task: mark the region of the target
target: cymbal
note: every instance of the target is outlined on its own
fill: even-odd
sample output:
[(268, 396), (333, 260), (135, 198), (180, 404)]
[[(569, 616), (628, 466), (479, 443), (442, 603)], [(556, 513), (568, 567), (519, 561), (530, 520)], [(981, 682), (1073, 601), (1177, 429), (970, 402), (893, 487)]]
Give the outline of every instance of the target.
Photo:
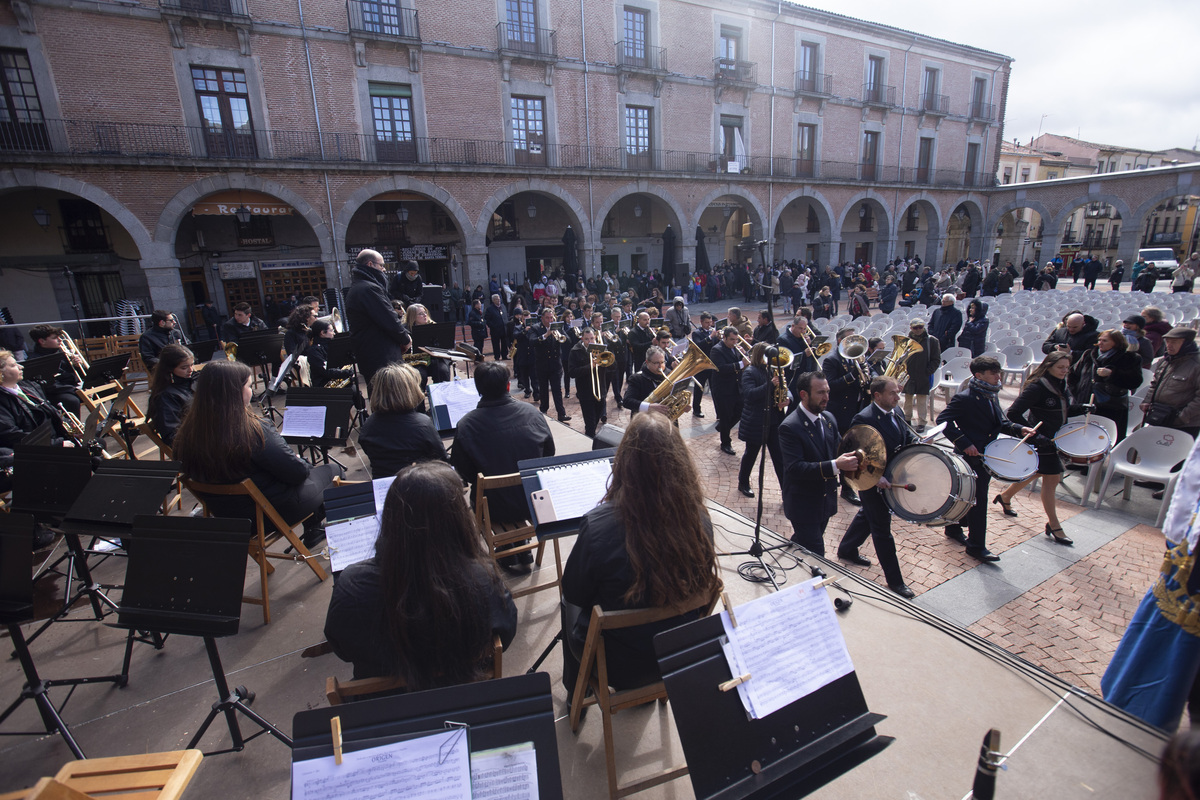
[(838, 450), (839, 454), (855, 453), (859, 458), (859, 469), (852, 473), (843, 473), (848, 484), (857, 491), (875, 487), (883, 476), (887, 461), (887, 450), (882, 436), (872, 427), (860, 424), (850, 427), (840, 442)]

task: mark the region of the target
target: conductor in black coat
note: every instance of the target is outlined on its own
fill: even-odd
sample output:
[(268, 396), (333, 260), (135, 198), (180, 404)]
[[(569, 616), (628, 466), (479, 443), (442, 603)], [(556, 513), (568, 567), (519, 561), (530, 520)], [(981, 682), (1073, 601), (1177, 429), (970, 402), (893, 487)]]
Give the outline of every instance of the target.
[(746, 366), (746, 362), (737, 347), (738, 331), (731, 325), (724, 328), (722, 332), (722, 341), (713, 346), (709, 356), (716, 368), (710, 375), (709, 381), (718, 420), (716, 428), (720, 436), (720, 449), (727, 454), (734, 455), (731, 436), (732, 428), (740, 421), (742, 406), (739, 378), (740, 371)]
[[(870, 561), (858, 554), (858, 549), (870, 535), (889, 589), (904, 597), (911, 598), (916, 594), (904, 583), (891, 530), (890, 512), (881, 492), (891, 488), (887, 478), (881, 478), (876, 487), (865, 489), (860, 493), (862, 507), (852, 521), (839, 545), (837, 553), (839, 558), (861, 566), (870, 566)], [(870, 390), (872, 402), (852, 419), (852, 425), (866, 425), (875, 429), (883, 438), (889, 462), (905, 446), (916, 442), (916, 436), (896, 410), (900, 396), (900, 390), (896, 380), (886, 377), (872, 379)]]
[(368, 382), (380, 368), (388, 364), (401, 362), (405, 351), (411, 344), (411, 336), (399, 318), (385, 290), (386, 280), (383, 257), (376, 251), (367, 249), (359, 252), (354, 268), (351, 272), (352, 284), (346, 293), (345, 310), (350, 329), (351, 341), (359, 370)]
[(853, 454), (838, 456), (839, 429), (833, 417), (825, 408), (829, 399), (829, 385), (822, 372), (807, 372), (801, 374), (791, 386), (800, 394), (798, 408), (785, 418), (779, 429), (779, 440), (784, 476), (782, 487), (784, 510), (793, 527), (791, 541), (820, 556), (825, 556), (824, 537), (828, 521), (837, 512), (837, 491), (839, 470), (857, 470), (858, 460)]

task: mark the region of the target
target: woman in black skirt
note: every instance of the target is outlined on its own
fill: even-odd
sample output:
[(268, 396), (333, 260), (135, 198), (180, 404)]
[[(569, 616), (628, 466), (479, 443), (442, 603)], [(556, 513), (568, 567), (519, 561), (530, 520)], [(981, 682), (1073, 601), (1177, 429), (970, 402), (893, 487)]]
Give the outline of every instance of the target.
[(1017, 399), (1007, 411), (1007, 418), (1021, 425), (1031, 427), (1042, 423), (1034, 440), (1038, 455), (1037, 473), (1029, 478), (1009, 485), (993, 499), (993, 503), (1000, 505), (1006, 515), (1014, 517), (1018, 515), (1011, 507), (1011, 501), (1014, 496), (1036, 478), (1041, 477), (1041, 499), (1047, 518), (1045, 533), (1059, 544), (1070, 545), (1074, 542), (1063, 533), (1057, 514), (1055, 492), (1065, 469), (1052, 440), (1071, 414), (1080, 408), (1073, 404), (1067, 383), (1071, 365), (1069, 352), (1055, 352), (1047, 355), (1029, 377)]

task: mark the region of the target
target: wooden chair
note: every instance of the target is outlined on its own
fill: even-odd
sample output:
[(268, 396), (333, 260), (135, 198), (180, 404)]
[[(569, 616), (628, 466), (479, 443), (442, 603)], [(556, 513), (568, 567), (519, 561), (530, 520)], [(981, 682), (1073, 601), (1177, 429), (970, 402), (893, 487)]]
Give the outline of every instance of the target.
[(191, 780), (203, 757), (201, 751), (192, 749), (169, 752), (72, 761), (61, 768), (53, 778), (42, 778), (33, 788), (0, 795), (0, 800), (88, 800), (92, 798), (155, 800), (173, 800), (180, 796)]
[[(160, 462), (172, 460), (172, 450), (159, 435), (152, 425), (150, 419), (145, 419), (138, 426), (139, 432), (146, 437), (157, 450)], [(164, 516), (169, 515), (171, 508), (182, 508), (182, 501), (183, 487), (181, 481), (177, 476), (174, 486), (175, 495), (165, 500), (162, 507)], [(142, 460), (154, 453), (155, 449), (148, 449), (136, 455), (138, 459)]]
[(118, 354), (129, 352), (131, 357), (125, 374), (141, 372), (145, 374), (148, 370), (140, 355), (139, 343), (141, 334), (129, 334), (127, 335), (119, 335), (114, 337), (113, 353)]
[[(254, 532), (249, 544), (249, 554), (259, 565), (262, 598), (243, 596), (243, 602), (262, 605), (264, 623), (270, 623), (270, 609), (268, 577), (275, 569), (268, 559), (295, 560), (300, 557), (321, 582), (326, 579), (327, 573), (279, 513), (249, 478), (235, 484), (212, 484), (202, 483), (189, 479), (185, 476), (182, 480), (184, 486), (199, 499), (201, 495), (242, 496), (250, 498), (255, 506)], [(268, 545), (276, 542), (285, 538), (296, 554), (267, 550)], [(206, 517), (210, 514), (206, 503), (202, 500)], [(274, 531), (267, 531), (268, 520), (274, 527)]]
[[(363, 696), (394, 692), (407, 686), (404, 678), (377, 677), (340, 682), (335, 676), (329, 676), (326, 682), (326, 695), (330, 706), (339, 705)], [(502, 677), (502, 659), (503, 647), (498, 634), (493, 639), (493, 669), (490, 675), (485, 676), (484, 680)]]
[[(536, 550), (535, 564), (541, 566), (546, 543), (537, 541), (534, 525), (528, 519), (518, 523), (501, 523), (491, 521), (487, 493), (522, 485), (519, 472), (497, 476), (478, 476), (476, 486), (476, 519), (485, 541), (494, 559), (516, 555)], [(532, 585), (512, 592), (514, 599), (537, 592), (558, 587), (561, 599), (562, 566), (558, 538), (553, 538), (552, 543), (556, 573), (555, 580)]]
[[(612, 716), (620, 710), (668, 699), (663, 681), (636, 688), (617, 691), (610, 690), (603, 633), (610, 631), (650, 624), (694, 611), (702, 611), (704, 617), (711, 613), (719, 593), (715, 589), (711, 594), (687, 600), (678, 604), (661, 608), (635, 609), (607, 612), (597, 607), (593, 609), (578, 678), (572, 694), (570, 722), (572, 731), (577, 732), (584, 708), (591, 705), (599, 705), (603, 724), (606, 764), (610, 799), (615, 800), (686, 775), (689, 770), (686, 766), (670, 768), (636, 782), (619, 785), (616, 767)], [(586, 697), (589, 688), (594, 696)]]
[[(108, 414), (109, 404), (116, 400), (126, 385), (121, 381), (117, 380), (87, 389), (77, 389), (76, 392), (80, 399), (83, 407), (89, 412), (99, 409), (102, 414)], [(132, 420), (139, 423), (145, 418), (145, 414), (131, 396), (126, 398), (124, 412)]]

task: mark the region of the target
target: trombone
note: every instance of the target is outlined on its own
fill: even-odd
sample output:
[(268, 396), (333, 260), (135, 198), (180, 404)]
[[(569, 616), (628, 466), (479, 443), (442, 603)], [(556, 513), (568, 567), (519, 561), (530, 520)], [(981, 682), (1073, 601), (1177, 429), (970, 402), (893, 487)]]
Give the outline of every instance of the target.
[(90, 369), (90, 365), (70, 335), (64, 333), (60, 338), (60, 349), (67, 358), (72, 370), (75, 374), (79, 383), (83, 383), (86, 373)]
[(615, 355), (600, 345), (589, 345), (590, 373), (593, 397), (602, 401), (604, 397), (604, 388), (601, 381), (600, 369), (610, 367), (615, 364)]
[(806, 327), (802, 338), (806, 347), (806, 353), (814, 358), (814, 360), (822, 358), (826, 355), (833, 349), (833, 345), (829, 341), (824, 341), (817, 343), (815, 349), (813, 347), (815, 336), (810, 328)]

